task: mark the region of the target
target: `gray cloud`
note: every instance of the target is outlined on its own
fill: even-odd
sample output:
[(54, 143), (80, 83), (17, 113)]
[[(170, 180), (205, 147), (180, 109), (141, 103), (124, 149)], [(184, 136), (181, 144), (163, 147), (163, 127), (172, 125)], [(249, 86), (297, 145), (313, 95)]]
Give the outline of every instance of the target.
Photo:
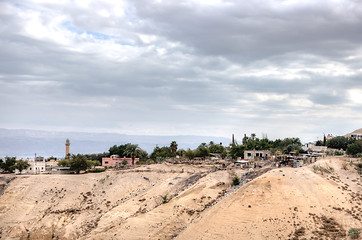
[(79, 6), (72, 2), (57, 4), (52, 2), (39, 4), (28, 0), (20, 2), (4, 1), (0, 3), (0, 92), (2, 113), (13, 117), (0, 119), (1, 126), (9, 128), (22, 128), (97, 131), (115, 131), (127, 133), (168, 134), (208, 134), (228, 136), (234, 131), (257, 132), (270, 132), (269, 136), (300, 136), (305, 139), (315, 138), (315, 132), (333, 132), (337, 125), (348, 132), (346, 125), (360, 129), (355, 119), (361, 117), (362, 86), (361, 75), (362, 54), (361, 42), (362, 4), (357, 1), (291, 3), (287, 6), (287, 1), (249, 1), (245, 2), (225, 1), (215, 5), (205, 5), (189, 1), (128, 1), (116, 3), (104, 3), (92, 2), (87, 6)]

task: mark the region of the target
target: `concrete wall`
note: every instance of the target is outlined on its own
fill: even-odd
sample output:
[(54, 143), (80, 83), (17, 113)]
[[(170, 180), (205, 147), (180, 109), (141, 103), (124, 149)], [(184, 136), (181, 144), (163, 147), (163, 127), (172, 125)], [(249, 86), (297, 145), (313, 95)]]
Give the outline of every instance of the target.
[[(123, 161), (127, 161), (127, 165), (132, 165), (132, 158), (121, 158), (117, 155), (113, 155), (108, 158), (102, 158), (102, 166), (113, 167), (115, 167), (117, 162), (122, 163)], [(134, 163), (135, 165), (139, 160), (139, 158), (135, 158)]]
[(266, 158), (270, 158), (271, 156), (271, 152), (268, 150), (250, 150), (252, 151), (248, 150), (250, 151), (244, 151), (244, 159), (248, 159), (263, 158), (263, 159)]

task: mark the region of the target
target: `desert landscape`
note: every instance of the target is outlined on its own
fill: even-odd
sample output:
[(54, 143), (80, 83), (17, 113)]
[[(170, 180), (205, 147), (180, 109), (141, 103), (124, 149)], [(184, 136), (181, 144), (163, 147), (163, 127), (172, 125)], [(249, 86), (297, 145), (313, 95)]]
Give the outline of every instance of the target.
[[(214, 165), (195, 165), (166, 163), (140, 166), (123, 170), (109, 170), (105, 172), (76, 175), (9, 175), (1, 177), (3, 184), (3, 193), (0, 199), (0, 230), (2, 239), (348, 239), (349, 228), (362, 229), (362, 193), (361, 179), (348, 158), (327, 157), (307, 166), (296, 168), (286, 167), (278, 168), (267, 166), (251, 171), (247, 169), (235, 168), (231, 165), (224, 169)], [(232, 185), (233, 176), (240, 176), (241, 184), (237, 186)]]

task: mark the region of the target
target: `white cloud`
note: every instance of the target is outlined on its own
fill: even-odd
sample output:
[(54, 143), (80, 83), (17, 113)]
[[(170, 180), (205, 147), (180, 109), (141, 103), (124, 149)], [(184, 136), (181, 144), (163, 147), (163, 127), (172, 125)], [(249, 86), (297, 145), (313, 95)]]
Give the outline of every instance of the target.
[[(2, 47), (0, 54), (0, 97), (6, 100), (0, 106), (5, 114), (16, 115), (21, 112), (27, 115), (27, 120), (19, 118), (15, 121), (4, 118), (0, 122), (3, 127), (64, 129), (64, 122), (68, 115), (72, 117), (67, 126), (69, 130), (115, 130), (126, 133), (173, 134), (199, 134), (228, 136), (235, 131), (255, 132), (259, 131), (270, 132), (269, 136), (302, 136), (306, 138), (320, 131), (332, 132), (336, 125), (344, 129), (346, 124), (359, 129), (355, 116), (361, 116), (362, 88), (360, 79), (362, 75), (362, 36), (360, 31), (362, 6), (359, 2), (346, 0), (317, 2), (313, 1), (246, 1), (111, 1), (59, 1), (27, 0), (22, 2), (4, 1), (0, 3), (0, 43)], [(37, 117), (45, 121), (37, 125)], [(65, 115), (54, 118), (60, 112)]]

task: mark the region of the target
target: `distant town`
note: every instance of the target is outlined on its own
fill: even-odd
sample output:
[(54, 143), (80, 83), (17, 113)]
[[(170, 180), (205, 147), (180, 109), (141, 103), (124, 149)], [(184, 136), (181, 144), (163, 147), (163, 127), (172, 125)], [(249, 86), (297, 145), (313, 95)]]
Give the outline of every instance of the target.
[(10, 156), (0, 159), (0, 168), (3, 173), (30, 174), (46, 174), (79, 173), (84, 171), (93, 172), (97, 172), (104, 171), (108, 168), (128, 168), (136, 165), (162, 163), (167, 160), (179, 162), (186, 161), (205, 161), (207, 162), (224, 160), (228, 162), (232, 162), (237, 166), (241, 166), (249, 164), (249, 160), (268, 160), (277, 161), (280, 165), (301, 166), (312, 158), (331, 156), (339, 156), (348, 155), (356, 157), (362, 157), (362, 128), (342, 136), (334, 136), (330, 134), (323, 135), (323, 140), (318, 140), (302, 145), (300, 138), (290, 138), (271, 140), (265, 137), (259, 139), (254, 133), (249, 136), (245, 134), (242, 139), (238, 140), (232, 134), (231, 144), (225, 146), (221, 143), (215, 143), (211, 141), (208, 143), (202, 143), (195, 149), (179, 149), (176, 141), (172, 141), (169, 146), (156, 146), (150, 155), (136, 144), (129, 143), (121, 145), (115, 145), (110, 147), (108, 152), (93, 154), (72, 154), (70, 140), (66, 138), (65, 145), (65, 153), (63, 158), (35, 156), (34, 158), (21, 158), (19, 159), (14, 156)]

